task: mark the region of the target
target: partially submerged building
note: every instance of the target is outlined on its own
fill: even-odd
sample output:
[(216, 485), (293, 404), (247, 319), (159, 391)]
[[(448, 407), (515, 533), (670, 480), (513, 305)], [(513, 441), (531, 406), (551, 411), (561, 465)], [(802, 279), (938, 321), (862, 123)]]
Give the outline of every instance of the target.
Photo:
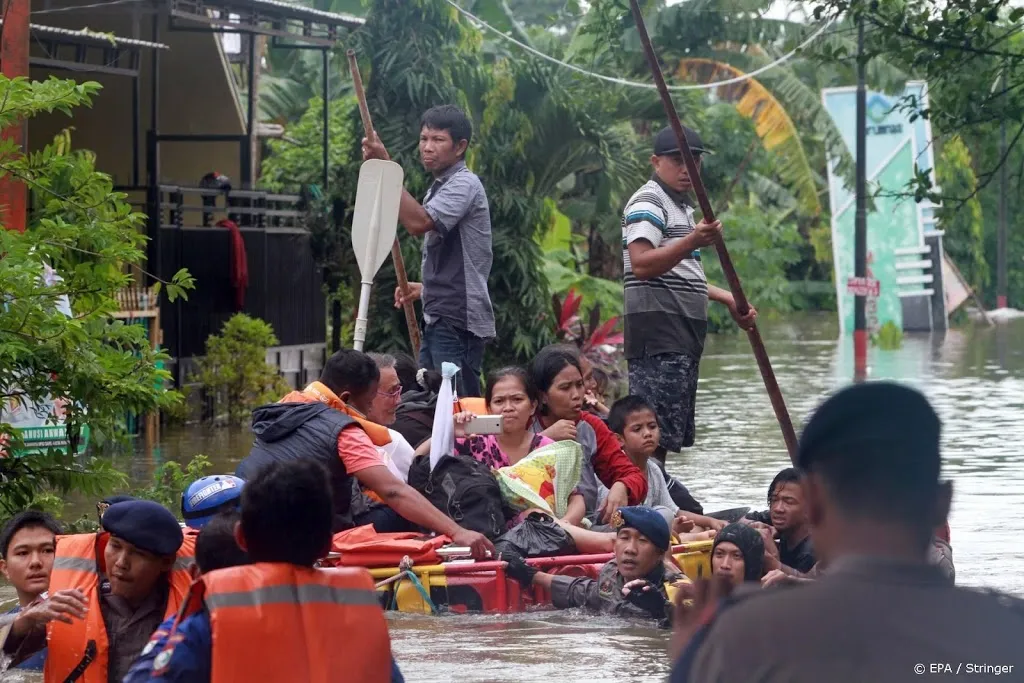
[(326, 352), (326, 314), (321, 275), (314, 261), (299, 186), (290, 194), (266, 193), (254, 182), (259, 132), (254, 103), (239, 85), (249, 86), (259, 66), (258, 41), (281, 47), (321, 50), (325, 54), (362, 22), (361, 18), (324, 12), (277, 0), (31, 0), (30, 75), (34, 80), (55, 76), (100, 82), (103, 87), (92, 108), (75, 109), (72, 117), (57, 113), (33, 118), (28, 131), (29, 149), (39, 149), (66, 127), (72, 127), (73, 146), (95, 151), (97, 168), (113, 177), (115, 183), (148, 218), (148, 272), (165, 281), (183, 267), (196, 278), (196, 291), (185, 301), (159, 303), (163, 345), (173, 358), (176, 383), (183, 383), (196, 357), (203, 355), (205, 339), (238, 311), (270, 322), (281, 344), (267, 355), (296, 387), (320, 371)]

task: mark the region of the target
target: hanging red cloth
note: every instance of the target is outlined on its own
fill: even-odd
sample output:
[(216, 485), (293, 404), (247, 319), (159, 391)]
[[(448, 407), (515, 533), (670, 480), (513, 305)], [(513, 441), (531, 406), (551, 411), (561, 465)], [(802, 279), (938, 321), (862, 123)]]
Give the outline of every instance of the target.
[(230, 232), (231, 247), (230, 268), (231, 281), (235, 292), (235, 302), (236, 312), (244, 309), (246, 291), (249, 281), (245, 243), (238, 225), (229, 219), (223, 219), (216, 223), (217, 227), (227, 228)]

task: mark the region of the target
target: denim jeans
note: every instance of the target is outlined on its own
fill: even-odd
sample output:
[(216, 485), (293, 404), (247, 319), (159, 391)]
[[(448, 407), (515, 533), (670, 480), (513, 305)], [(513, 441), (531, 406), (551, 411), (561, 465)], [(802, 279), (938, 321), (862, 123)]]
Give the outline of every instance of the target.
[(419, 362), (421, 367), (440, 372), (442, 362), (451, 362), (461, 369), (456, 376), (458, 396), (477, 397), (481, 396), (480, 376), (485, 340), (467, 331), (457, 329), (449, 322), (442, 318), (426, 326), (423, 334)]

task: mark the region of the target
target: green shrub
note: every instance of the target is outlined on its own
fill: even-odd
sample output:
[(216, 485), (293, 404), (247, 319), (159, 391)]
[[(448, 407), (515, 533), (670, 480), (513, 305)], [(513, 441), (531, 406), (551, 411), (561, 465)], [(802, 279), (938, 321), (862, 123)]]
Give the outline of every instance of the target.
[(207, 475), (213, 464), (205, 455), (199, 454), (192, 458), (184, 468), (177, 462), (169, 461), (162, 464), (155, 470), (152, 483), (147, 487), (135, 490), (132, 494), (138, 498), (155, 501), (166, 507), (177, 515), (181, 506), (181, 496), (185, 489), (194, 481)]
[(287, 384), (275, 368), (266, 363), (267, 349), (279, 343), (271, 327), (267, 322), (237, 313), (226, 322), (219, 335), (211, 335), (206, 342), (206, 355), (199, 363), (198, 381), (214, 402), (216, 420), (225, 419), (233, 425), (246, 421), (254, 408), (262, 404), (275, 401), (289, 390)]

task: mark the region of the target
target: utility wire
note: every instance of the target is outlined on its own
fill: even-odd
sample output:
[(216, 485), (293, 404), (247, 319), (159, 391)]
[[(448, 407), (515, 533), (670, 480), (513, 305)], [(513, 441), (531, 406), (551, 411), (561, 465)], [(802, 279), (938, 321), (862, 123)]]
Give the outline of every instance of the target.
[[(502, 32), (469, 12), (452, 0), (445, 1), (466, 17), (503, 39), (538, 57), (556, 65), (573, 71), (579, 74), (623, 86), (647, 89), (657, 89), (654, 83), (638, 82), (588, 71), (578, 66), (559, 60), (536, 49)], [(790, 52), (771, 62), (741, 76), (710, 83), (667, 86), (669, 91), (705, 90), (749, 80), (786, 62), (798, 52), (816, 39), (834, 23), (835, 19), (831, 18), (811, 35)]]
[(32, 15), (41, 15), (68, 12), (112, 6), (142, 2), (144, 0), (104, 0), (106, 1), (82, 5), (77, 5), (65, 7), (36, 10), (31, 12)]

